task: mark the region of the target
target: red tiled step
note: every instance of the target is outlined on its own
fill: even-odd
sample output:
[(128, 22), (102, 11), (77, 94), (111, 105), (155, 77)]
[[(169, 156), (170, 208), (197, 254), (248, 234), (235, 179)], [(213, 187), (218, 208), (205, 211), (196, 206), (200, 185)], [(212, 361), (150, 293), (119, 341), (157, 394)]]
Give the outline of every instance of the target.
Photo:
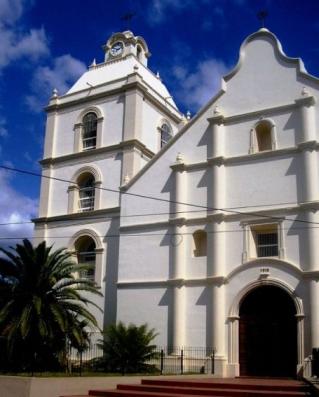
[(165, 396), (167, 397), (173, 395), (176, 397), (177, 395), (190, 396), (203, 396), (226, 397), (270, 397), (274, 396), (281, 397), (300, 397), (305, 396), (304, 392), (287, 391), (259, 390), (252, 388), (248, 390), (232, 389), (195, 388), (155, 386), (131, 385), (118, 385), (117, 390), (91, 390), (89, 393), (90, 396), (98, 396), (103, 397), (119, 395), (135, 396), (137, 392), (140, 396), (151, 396), (155, 393), (158, 396)]
[(300, 391), (282, 390), (262, 390), (257, 386), (252, 387), (249, 389), (240, 389), (232, 388), (230, 384), (227, 388), (220, 388), (213, 386), (205, 388), (197, 388), (190, 385), (185, 386), (147, 385), (117, 385), (118, 390), (127, 390), (146, 391), (166, 393), (170, 392), (171, 393), (191, 395), (211, 396), (212, 394), (216, 396), (239, 396), (237, 397), (245, 396), (249, 397), (258, 396), (269, 397), (273, 396), (290, 397), (297, 397), (304, 396), (304, 392)]
[(170, 380), (142, 379), (142, 385), (176, 386), (182, 387), (209, 388), (216, 388), (239, 389), (243, 390), (256, 389), (260, 390), (283, 391), (288, 391), (305, 392), (310, 388), (305, 383), (291, 380), (287, 380), (259, 379), (261, 380), (253, 379), (248, 380), (236, 379), (222, 380), (218, 379), (204, 380), (180, 380), (174, 379)]
[[(107, 390), (109, 391), (104, 391), (105, 394), (90, 394), (86, 397), (96, 396), (117, 397), (121, 396), (128, 397), (179, 397), (183, 397), (186, 395), (182, 394), (161, 393), (151, 392), (132, 391), (122, 390)], [(192, 397), (202, 397), (197, 395), (196, 395), (192, 395)], [(211, 397), (215, 397), (215, 396), (211, 394)], [(69, 396), (72, 397), (74, 396)]]
[(244, 379), (240, 378), (228, 379), (221, 379), (208, 378), (204, 379), (143, 379), (140, 384), (118, 385), (116, 390), (90, 390), (87, 396), (68, 396), (71, 397), (122, 397), (191, 397), (200, 397), (204, 396), (217, 397), (295, 397), (310, 396), (309, 388), (304, 382), (290, 380), (268, 379)]

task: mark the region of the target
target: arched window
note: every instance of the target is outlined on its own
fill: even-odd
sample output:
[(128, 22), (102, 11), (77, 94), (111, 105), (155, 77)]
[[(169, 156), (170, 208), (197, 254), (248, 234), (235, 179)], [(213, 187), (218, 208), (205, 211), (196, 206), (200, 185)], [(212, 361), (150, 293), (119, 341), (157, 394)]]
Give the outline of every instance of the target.
[(89, 150), (94, 149), (96, 148), (97, 130), (97, 115), (93, 112), (88, 112), (83, 118), (82, 142), (82, 146), (83, 150)]
[(80, 236), (75, 243), (75, 247), (77, 258), (78, 264), (83, 265), (87, 265), (90, 267), (87, 269), (83, 269), (80, 273), (80, 277), (89, 279), (93, 281), (95, 280), (96, 255), (95, 251), (96, 247), (94, 240), (89, 236)]
[(270, 150), (272, 150), (272, 142), (271, 129), (271, 125), (267, 122), (261, 122), (255, 128), (256, 132), (256, 136), (257, 150), (259, 152)]
[(78, 208), (79, 212), (82, 212), (94, 210), (95, 194), (95, 180), (93, 175), (87, 172), (88, 173), (81, 174), (78, 179), (77, 182), (79, 194)]
[(172, 132), (170, 127), (167, 123), (163, 123), (160, 128), (160, 137), (161, 141), (160, 142), (160, 146), (161, 148), (167, 144), (168, 142), (172, 137)]
[(199, 230), (193, 233), (193, 243), (194, 249), (193, 251), (194, 257), (199, 257), (208, 255), (207, 254), (207, 234), (206, 232), (202, 230)]

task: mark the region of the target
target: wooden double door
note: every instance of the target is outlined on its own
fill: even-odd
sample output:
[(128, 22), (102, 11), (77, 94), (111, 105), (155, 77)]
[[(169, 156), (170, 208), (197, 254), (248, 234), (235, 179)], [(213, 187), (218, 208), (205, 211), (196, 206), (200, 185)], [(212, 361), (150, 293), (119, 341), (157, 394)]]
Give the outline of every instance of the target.
[(296, 377), (297, 355), (297, 334), (296, 311), (294, 303), (290, 296), (281, 288), (272, 286), (263, 286), (255, 289), (248, 294), (243, 300), (240, 307), (239, 336), (239, 350), (240, 372), (240, 376)]

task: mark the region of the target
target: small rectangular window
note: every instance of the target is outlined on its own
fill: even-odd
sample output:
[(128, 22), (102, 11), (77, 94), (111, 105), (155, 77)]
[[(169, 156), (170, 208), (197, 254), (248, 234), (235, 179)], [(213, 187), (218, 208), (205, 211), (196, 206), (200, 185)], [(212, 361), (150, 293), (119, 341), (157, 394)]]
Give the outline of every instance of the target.
[(276, 233), (271, 232), (267, 233), (261, 232), (257, 232), (257, 256), (260, 257), (278, 256), (278, 234)]
[(251, 233), (250, 256), (251, 258), (258, 257), (277, 257), (279, 252), (278, 241), (278, 224), (265, 224), (263, 225), (259, 225), (251, 226)]

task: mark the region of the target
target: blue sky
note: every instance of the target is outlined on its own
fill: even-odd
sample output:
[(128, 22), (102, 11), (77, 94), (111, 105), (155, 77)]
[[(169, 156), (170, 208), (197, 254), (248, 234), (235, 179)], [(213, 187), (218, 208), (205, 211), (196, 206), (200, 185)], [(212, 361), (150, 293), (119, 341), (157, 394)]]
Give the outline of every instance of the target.
[[(182, 111), (190, 110), (193, 114), (219, 89), (220, 77), (236, 65), (240, 45), (247, 35), (259, 29), (260, 23), (256, 16), (258, 10), (267, 9), (266, 27), (278, 36), (287, 55), (302, 58), (309, 73), (319, 77), (319, 0), (90, 0), (41, 0), (0, 0), (0, 164), (30, 170), (34, 172), (40, 171), (38, 160), (42, 157), (45, 120), (43, 108), (55, 87), (62, 95), (84, 71), (95, 57), (99, 63), (103, 60), (102, 46), (113, 32), (125, 30), (126, 26), (120, 17), (131, 10), (136, 14), (131, 23), (131, 29), (137, 35), (144, 36), (152, 54), (148, 65), (154, 72), (158, 71)], [(0, 171), (0, 223), (25, 221), (37, 215), (39, 188), (39, 178)], [(0, 226), (0, 236), (26, 236), (31, 234), (31, 225)]]

